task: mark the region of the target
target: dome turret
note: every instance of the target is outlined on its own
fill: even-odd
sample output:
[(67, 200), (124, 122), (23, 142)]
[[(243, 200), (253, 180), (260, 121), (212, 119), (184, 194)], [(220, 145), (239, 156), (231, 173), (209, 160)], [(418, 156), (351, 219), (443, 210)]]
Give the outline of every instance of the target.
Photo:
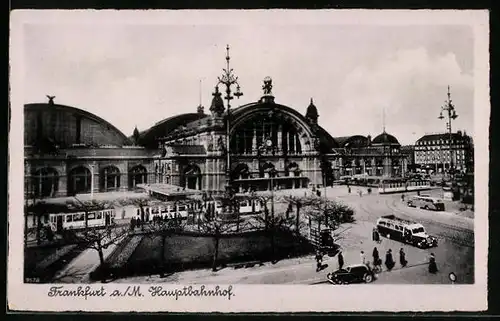
[(382, 131), (384, 132), (377, 136), (372, 140), (372, 144), (375, 145), (395, 145), (400, 146), (400, 144), (396, 138), (392, 135), (387, 133), (388, 132)]
[(309, 106), (307, 107), (306, 114), (305, 116), (307, 120), (313, 124), (317, 124), (318, 119), (319, 115), (316, 107), (313, 102), (313, 99), (311, 98)]

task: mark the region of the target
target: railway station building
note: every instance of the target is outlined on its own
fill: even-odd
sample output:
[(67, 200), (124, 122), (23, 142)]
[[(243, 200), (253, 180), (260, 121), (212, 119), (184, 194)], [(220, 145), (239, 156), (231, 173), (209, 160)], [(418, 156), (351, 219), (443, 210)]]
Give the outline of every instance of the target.
[[(319, 125), (320, 116), (312, 98), (302, 106), (285, 106), (272, 93), (272, 80), (266, 76), (263, 87), (264, 93), (253, 102), (227, 110), (218, 87), (214, 89), (207, 113), (201, 105), (193, 108), (193, 112), (173, 116), (160, 121), (148, 129), (141, 132), (136, 128), (130, 138), (104, 119), (78, 108), (56, 104), (53, 97), (49, 97), (49, 103), (33, 103), (24, 105), (25, 136), (24, 140), (25, 194), (35, 197), (59, 197), (87, 193), (134, 190), (140, 184), (165, 184), (217, 194), (224, 192), (227, 178), (236, 191), (306, 188), (332, 184), (334, 180), (347, 175), (365, 175), (379, 177), (397, 177), (405, 174), (407, 164), (406, 155), (401, 153), (398, 139), (384, 130), (376, 137), (357, 135), (346, 137), (333, 137)], [(304, 114), (297, 111), (304, 108)]]

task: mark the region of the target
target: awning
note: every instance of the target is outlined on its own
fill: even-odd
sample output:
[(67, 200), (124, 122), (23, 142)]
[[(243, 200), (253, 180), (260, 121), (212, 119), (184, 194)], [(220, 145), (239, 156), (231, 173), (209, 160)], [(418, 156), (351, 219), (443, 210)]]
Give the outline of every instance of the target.
[(148, 192), (152, 194), (157, 194), (168, 197), (181, 197), (199, 194), (201, 194), (204, 192), (200, 190), (189, 189), (174, 185), (168, 184), (162, 184), (158, 183), (156, 184), (138, 184), (137, 187), (142, 188)]

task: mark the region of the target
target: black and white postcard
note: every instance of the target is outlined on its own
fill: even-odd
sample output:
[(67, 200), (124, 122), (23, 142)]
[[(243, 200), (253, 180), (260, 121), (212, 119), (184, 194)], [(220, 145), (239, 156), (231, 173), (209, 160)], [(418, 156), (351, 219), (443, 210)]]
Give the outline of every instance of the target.
[(484, 311), (487, 307), (488, 208), (489, 32), (488, 11), (292, 10), (157, 11), (25, 10), (11, 13), (10, 72), (11, 93), (9, 147), (8, 308), (27, 311), (248, 312), (408, 311)]

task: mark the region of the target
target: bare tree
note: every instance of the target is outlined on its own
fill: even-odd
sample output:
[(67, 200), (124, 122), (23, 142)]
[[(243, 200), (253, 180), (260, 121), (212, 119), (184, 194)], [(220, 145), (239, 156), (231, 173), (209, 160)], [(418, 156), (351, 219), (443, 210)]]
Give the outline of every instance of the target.
[(271, 257), (272, 261), (275, 261), (275, 251), (276, 235), (281, 231), (291, 231), (291, 228), (294, 224), (294, 220), (285, 216), (281, 215), (277, 215), (273, 216), (263, 214), (265, 215), (255, 216), (258, 225), (262, 228), (263, 227), (266, 234), (269, 239), (271, 251)]
[(306, 197), (308, 196), (302, 197), (286, 196), (285, 195), (284, 200), (296, 208), (295, 225), (295, 230), (297, 234), (300, 233), (301, 220), (300, 219), (300, 212), (302, 208), (310, 206), (317, 203), (319, 198), (315, 197)]
[(214, 243), (214, 250), (212, 264), (212, 271), (217, 271), (217, 265), (219, 253), (220, 241), (221, 237), (226, 234), (233, 229), (235, 224), (231, 221), (227, 221), (223, 219), (217, 218), (210, 218), (212, 219), (205, 220), (200, 224), (201, 230), (205, 233), (211, 235)]
[(117, 226), (113, 219), (109, 216), (109, 221), (106, 217), (102, 217), (105, 221), (104, 226), (89, 226), (88, 221), (88, 216), (89, 212), (103, 210), (111, 207), (111, 203), (103, 201), (98, 201), (94, 200), (88, 201), (82, 201), (78, 200), (72, 204), (77, 208), (85, 212), (85, 228), (81, 231), (68, 231), (70, 237), (74, 243), (84, 244), (89, 249), (95, 250), (99, 256), (99, 261), (102, 268), (105, 268), (104, 250), (111, 246), (119, 243), (127, 233), (127, 229)]
[(160, 277), (164, 277), (164, 275), (166, 264), (165, 255), (166, 239), (171, 236), (183, 230), (185, 226), (180, 218), (168, 218), (166, 215), (163, 219), (160, 215), (154, 217), (152, 223), (147, 225), (145, 237), (154, 237), (159, 236), (161, 239), (161, 246), (159, 256), (159, 271)]

